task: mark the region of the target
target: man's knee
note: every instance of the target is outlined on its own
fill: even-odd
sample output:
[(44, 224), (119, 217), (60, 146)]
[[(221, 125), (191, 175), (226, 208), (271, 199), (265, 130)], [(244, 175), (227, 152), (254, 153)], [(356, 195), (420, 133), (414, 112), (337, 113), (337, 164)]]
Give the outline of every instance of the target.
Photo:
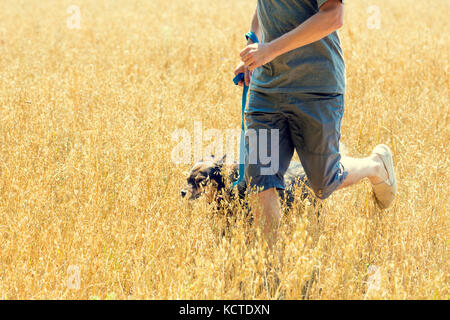
[(331, 195), (338, 187), (342, 183), (341, 178), (340, 172), (336, 170), (336, 172), (328, 176), (324, 174), (320, 175), (314, 175), (310, 180), (310, 186), (316, 197), (322, 200), (324, 200), (331, 196)]
[(322, 200), (324, 200), (330, 196), (342, 184), (348, 174), (341, 168), (339, 168), (329, 175), (323, 175), (311, 177), (310, 182), (310, 187), (313, 191), (316, 197)]
[(316, 197), (322, 200), (324, 200), (330, 196), (334, 190), (331, 190), (331, 191), (326, 188), (326, 186), (323, 185), (319, 186), (311, 187)]
[(265, 190), (258, 193), (257, 192), (257, 196), (259, 199), (264, 201), (265, 200), (270, 199), (269, 201), (276, 198), (274, 197), (278, 195), (277, 190), (277, 189), (273, 187)]
[(276, 220), (280, 218), (280, 205), (278, 193), (276, 188), (271, 188), (265, 190), (258, 193), (257, 194), (259, 204), (261, 207), (263, 215), (271, 220), (274, 219)]

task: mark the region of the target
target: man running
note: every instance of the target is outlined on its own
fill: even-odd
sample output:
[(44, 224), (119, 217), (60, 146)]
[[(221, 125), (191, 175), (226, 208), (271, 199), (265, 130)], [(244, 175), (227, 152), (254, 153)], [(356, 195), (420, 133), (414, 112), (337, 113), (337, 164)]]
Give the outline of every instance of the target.
[(284, 174), (296, 149), (307, 176), (307, 183), (314, 192), (317, 198), (326, 199), (336, 190), (352, 185), (364, 178), (369, 178), (378, 204), (383, 209), (389, 207), (395, 198), (397, 187), (393, 164), (392, 152), (385, 144), (378, 145), (368, 157), (359, 159), (340, 156), (339, 147), (341, 121), (344, 113), (345, 73), (345, 65), (338, 35), (336, 30), (343, 26), (344, 5), (342, 0), (258, 0), (257, 7), (251, 23), (251, 31), (261, 39), (261, 44), (254, 43), (249, 39), (247, 45), (240, 53), (241, 62), (234, 73), (245, 73), (245, 83), (250, 86), (249, 103), (245, 113), (247, 130), (253, 130), (258, 136), (261, 129), (265, 129), (266, 147), (270, 150), (271, 132), (278, 131), (278, 170), (269, 175), (260, 173), (267, 164), (258, 159), (255, 164), (249, 161), (249, 154), (261, 154), (255, 150), (251, 150), (248, 137), (246, 137), (246, 156), (245, 171), (246, 181), (253, 187), (257, 187), (258, 192), (255, 196), (259, 202), (261, 208), (256, 208), (255, 219), (263, 225), (265, 236), (271, 246), (276, 239), (281, 213), (277, 189), (285, 189)]

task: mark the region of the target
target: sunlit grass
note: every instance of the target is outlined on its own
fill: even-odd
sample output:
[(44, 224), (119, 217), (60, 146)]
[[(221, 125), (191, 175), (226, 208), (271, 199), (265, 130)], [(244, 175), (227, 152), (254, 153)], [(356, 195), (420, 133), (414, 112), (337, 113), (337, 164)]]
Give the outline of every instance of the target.
[[(170, 154), (177, 141), (170, 140), (173, 130), (183, 127), (193, 133), (194, 121), (201, 121), (204, 128), (240, 129), (240, 90), (230, 81), (256, 3), (252, 1), (159, 0), (33, 1), (4, 1), (0, 15), (0, 299), (299, 299), (449, 299), (449, 147), (449, 1), (375, 1), (381, 10), (381, 29), (367, 29), (367, 8), (373, 1), (347, 1), (346, 22), (340, 33), (347, 65), (346, 111), (342, 126), (342, 139), (353, 156), (367, 155), (377, 143), (386, 143), (393, 149), (399, 184), (399, 196), (392, 208), (383, 212), (375, 208), (368, 182), (334, 194), (324, 204), (319, 220), (307, 204), (298, 203), (282, 221), (278, 258), (268, 254), (256, 231), (247, 225), (241, 211), (225, 237), (221, 237), (226, 219), (203, 200), (188, 204), (178, 197), (189, 165), (174, 165)], [(74, 3), (81, 8), (81, 30), (66, 28), (67, 8)], [(80, 267), (80, 288), (76, 290), (67, 287), (70, 266)], [(379, 267), (379, 287), (368, 291), (369, 266)]]

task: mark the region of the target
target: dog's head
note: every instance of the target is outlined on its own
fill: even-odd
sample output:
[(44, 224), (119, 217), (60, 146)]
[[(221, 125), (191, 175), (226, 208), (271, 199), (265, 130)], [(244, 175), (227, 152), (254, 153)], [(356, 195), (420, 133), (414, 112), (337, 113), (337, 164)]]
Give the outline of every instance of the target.
[(224, 177), (222, 170), (226, 156), (222, 157), (216, 157), (212, 154), (211, 157), (206, 158), (199, 161), (193, 166), (188, 175), (186, 187), (181, 190), (181, 197), (191, 200), (196, 199), (202, 195), (206, 195), (211, 200), (217, 192), (222, 190), (225, 186)]

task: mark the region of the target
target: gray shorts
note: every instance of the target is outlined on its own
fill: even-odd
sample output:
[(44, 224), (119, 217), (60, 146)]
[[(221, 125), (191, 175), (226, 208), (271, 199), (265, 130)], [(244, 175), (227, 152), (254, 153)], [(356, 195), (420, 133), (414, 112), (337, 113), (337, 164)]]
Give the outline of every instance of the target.
[(324, 199), (330, 196), (344, 180), (347, 174), (340, 161), (339, 145), (341, 121), (344, 113), (344, 96), (339, 94), (283, 93), (267, 93), (251, 90), (248, 104), (245, 114), (247, 128), (245, 140), (246, 153), (245, 162), (245, 177), (250, 186), (262, 191), (272, 188), (285, 189), (284, 175), (288, 169), (295, 148), (298, 154), (307, 177), (307, 183), (318, 198)]

